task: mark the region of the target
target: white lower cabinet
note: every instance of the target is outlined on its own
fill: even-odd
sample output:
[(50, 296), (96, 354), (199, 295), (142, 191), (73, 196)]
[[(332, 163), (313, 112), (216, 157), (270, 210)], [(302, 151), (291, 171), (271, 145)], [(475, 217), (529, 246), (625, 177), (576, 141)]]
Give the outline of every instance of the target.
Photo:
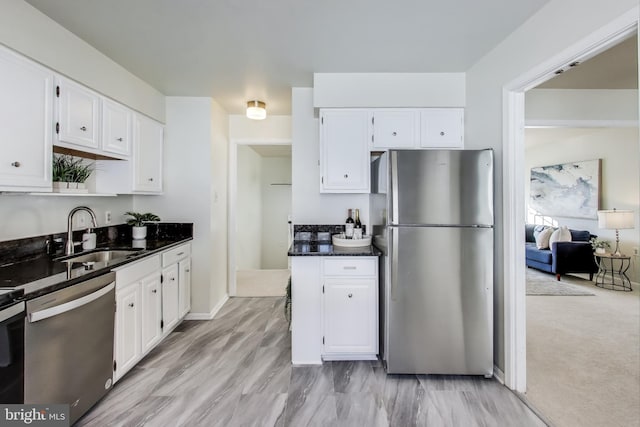
[(323, 360), (376, 360), (378, 351), (378, 296), (377, 257), (325, 257), (323, 261), (322, 300)]
[(145, 354), (155, 346), (162, 339), (162, 323), (163, 315), (161, 302), (162, 302), (160, 275), (155, 273), (142, 279), (140, 283), (142, 292), (142, 348), (142, 353)]
[(191, 257), (191, 244), (187, 243), (116, 269), (116, 312), (114, 354), (114, 382), (119, 379), (156, 346), (176, 327), (190, 309)]
[(179, 320), (179, 272), (178, 265), (177, 263), (163, 269), (162, 274), (162, 308), (163, 330), (165, 335), (169, 333), (177, 324)]

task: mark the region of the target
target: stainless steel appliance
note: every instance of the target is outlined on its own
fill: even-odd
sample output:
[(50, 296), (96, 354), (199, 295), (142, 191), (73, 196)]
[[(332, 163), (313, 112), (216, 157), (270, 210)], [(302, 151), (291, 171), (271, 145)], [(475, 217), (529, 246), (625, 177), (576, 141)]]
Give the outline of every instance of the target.
[(109, 390), (112, 384), (115, 301), (115, 273), (108, 273), (59, 290), (28, 301), (26, 305), (27, 317), (25, 324), (25, 403), (68, 403), (70, 407), (70, 423), (74, 423)]
[(23, 403), (24, 359), (24, 331), (25, 303), (18, 299), (24, 294), (22, 290), (9, 289), (11, 290), (0, 290), (0, 404), (16, 404)]
[(384, 253), (381, 265), (381, 338), (382, 356), (388, 373), (461, 374), (492, 376), (493, 367), (493, 152), (489, 150), (392, 150), (372, 162), (372, 194), (370, 210), (375, 240)]

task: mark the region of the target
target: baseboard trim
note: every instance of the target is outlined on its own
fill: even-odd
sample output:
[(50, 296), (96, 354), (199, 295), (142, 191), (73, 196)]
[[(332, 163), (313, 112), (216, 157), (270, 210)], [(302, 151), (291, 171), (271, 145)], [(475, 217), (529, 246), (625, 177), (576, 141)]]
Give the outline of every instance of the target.
[(213, 308), (209, 313), (205, 313), (191, 312), (186, 315), (184, 319), (187, 320), (197, 320), (201, 321), (206, 320), (212, 320), (217, 313), (228, 300), (230, 296), (226, 293), (219, 303), (215, 306)]
[(505, 385), (505, 377), (504, 372), (495, 365), (494, 366), (494, 376), (498, 382), (499, 382), (503, 385)]
[(317, 360), (309, 361), (298, 361), (292, 360), (292, 365), (298, 366), (313, 365), (321, 365), (323, 364), (322, 360), (316, 361)]

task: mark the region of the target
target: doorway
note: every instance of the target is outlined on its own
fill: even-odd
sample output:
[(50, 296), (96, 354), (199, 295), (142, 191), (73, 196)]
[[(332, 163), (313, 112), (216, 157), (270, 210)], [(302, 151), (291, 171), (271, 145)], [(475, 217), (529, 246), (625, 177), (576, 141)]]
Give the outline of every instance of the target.
[(520, 77), (504, 87), (504, 118), (503, 161), (504, 227), (505, 258), (504, 262), (505, 340), (505, 382), (508, 387), (522, 393), (527, 390), (526, 373), (526, 312), (524, 246), (524, 229), (526, 214), (524, 207), (524, 187), (523, 179), (526, 173), (524, 157), (524, 129), (523, 125), (525, 120), (524, 93), (552, 77), (560, 70), (567, 70), (574, 62), (582, 62), (615, 45), (637, 31), (637, 15), (628, 14), (623, 18), (600, 30), (563, 52), (563, 56), (554, 58)]
[(230, 184), (231, 190), (229, 220), (230, 224), (229, 249), (229, 292), (231, 296), (248, 297), (284, 296), (290, 274), (287, 253), (291, 238), (291, 233), (289, 221), (291, 209), (291, 144), (287, 141), (276, 142), (271, 141), (249, 141), (235, 142), (231, 149), (231, 165)]

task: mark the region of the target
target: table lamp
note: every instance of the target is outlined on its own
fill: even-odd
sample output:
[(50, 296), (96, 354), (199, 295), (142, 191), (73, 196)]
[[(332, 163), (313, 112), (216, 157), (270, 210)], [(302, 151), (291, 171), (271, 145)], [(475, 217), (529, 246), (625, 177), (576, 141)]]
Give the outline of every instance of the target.
[(614, 256), (623, 256), (619, 250), (619, 229), (630, 229), (634, 228), (634, 222), (633, 211), (629, 210), (618, 210), (614, 208), (613, 210), (602, 210), (597, 212), (598, 216), (598, 226), (602, 229), (615, 229), (616, 233), (616, 244)]

